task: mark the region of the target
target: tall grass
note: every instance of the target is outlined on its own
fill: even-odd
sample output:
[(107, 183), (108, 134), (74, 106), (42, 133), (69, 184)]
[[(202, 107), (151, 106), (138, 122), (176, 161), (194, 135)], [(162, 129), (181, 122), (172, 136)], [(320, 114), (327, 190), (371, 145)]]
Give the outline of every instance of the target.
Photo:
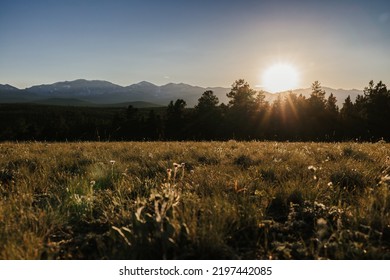
[(390, 259), (390, 145), (385, 143), (294, 143), (229, 141), (223, 142), (66, 143), (0, 143), (0, 259), (307, 259)]

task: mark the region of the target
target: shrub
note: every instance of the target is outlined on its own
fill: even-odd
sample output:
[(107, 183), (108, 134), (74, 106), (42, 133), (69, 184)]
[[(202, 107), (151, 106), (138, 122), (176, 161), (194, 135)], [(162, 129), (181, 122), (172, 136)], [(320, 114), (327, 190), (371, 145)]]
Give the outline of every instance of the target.
[(234, 164), (244, 169), (246, 169), (253, 165), (255, 163), (253, 159), (246, 155), (240, 155), (234, 159)]
[(214, 157), (200, 156), (198, 158), (198, 162), (202, 164), (209, 165), (215, 165), (219, 164), (219, 159), (218, 159)]
[(335, 185), (339, 186), (341, 188), (349, 190), (362, 190), (364, 187), (366, 183), (365, 182), (364, 176), (358, 171), (354, 169), (341, 169), (343, 170), (338, 170), (333, 172), (330, 177), (331, 182)]
[(367, 154), (363, 152), (358, 150), (359, 151), (354, 150), (352, 147), (348, 146), (343, 148), (342, 153), (343, 156), (348, 158), (352, 158), (356, 160), (369, 160), (369, 158)]
[(281, 222), (287, 220), (289, 209), (287, 202), (284, 196), (280, 194), (277, 194), (271, 201), (268, 206), (266, 210), (266, 216), (276, 221)]
[(274, 169), (269, 168), (265, 168), (260, 171), (262, 179), (267, 182), (273, 182), (277, 181), (277, 177), (275, 173)]

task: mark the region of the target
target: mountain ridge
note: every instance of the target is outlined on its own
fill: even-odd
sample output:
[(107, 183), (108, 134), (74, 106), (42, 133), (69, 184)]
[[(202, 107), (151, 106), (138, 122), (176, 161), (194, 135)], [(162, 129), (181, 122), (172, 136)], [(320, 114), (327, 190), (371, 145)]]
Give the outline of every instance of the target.
[[(127, 102), (147, 102), (159, 105), (166, 106), (171, 100), (184, 99), (189, 107), (195, 106), (204, 91), (208, 90), (212, 90), (219, 99), (220, 103), (226, 103), (229, 101), (226, 95), (230, 90), (230, 88), (218, 87), (204, 87), (191, 85), (183, 83), (169, 83), (159, 86), (147, 81), (143, 81), (126, 86), (121, 86), (105, 80), (94, 80), (79, 79), (71, 81), (62, 81), (49, 84), (34, 85), (23, 90), (8, 84), (4, 85), (0, 84), (0, 103), (21, 103), (30, 102), (39, 103), (41, 101), (47, 103), (48, 99), (55, 98), (56, 103), (60, 103), (61, 99), (67, 100), (66, 104), (86, 104), (90, 103), (96, 105), (123, 104)], [(324, 86), (323, 88), (328, 96), (332, 93), (336, 96), (340, 107), (349, 94), (354, 101), (358, 94), (363, 94), (363, 90), (350, 89), (352, 90), (336, 89)], [(264, 92), (267, 101), (272, 102), (279, 96), (283, 96), (291, 92), (308, 97), (311, 92), (311, 88), (301, 88), (290, 91), (275, 93)]]

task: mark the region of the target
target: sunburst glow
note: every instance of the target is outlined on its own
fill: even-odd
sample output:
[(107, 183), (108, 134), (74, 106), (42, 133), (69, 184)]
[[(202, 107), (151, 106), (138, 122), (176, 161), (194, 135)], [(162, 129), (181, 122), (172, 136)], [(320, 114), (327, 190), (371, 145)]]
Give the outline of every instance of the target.
[(298, 82), (299, 78), (298, 71), (292, 65), (283, 63), (279, 63), (273, 65), (266, 70), (263, 74), (262, 79), (262, 83), (265, 90), (273, 93), (283, 91), (294, 89), (298, 86)]

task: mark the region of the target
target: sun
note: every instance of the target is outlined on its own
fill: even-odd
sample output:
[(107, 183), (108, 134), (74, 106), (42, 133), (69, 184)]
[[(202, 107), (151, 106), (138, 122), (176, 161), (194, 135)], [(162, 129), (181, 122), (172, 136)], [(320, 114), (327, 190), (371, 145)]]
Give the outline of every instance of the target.
[(268, 68), (262, 75), (262, 82), (263, 88), (267, 91), (274, 93), (294, 89), (298, 86), (298, 82), (299, 78), (298, 72), (295, 67), (290, 64), (284, 63), (277, 63)]

